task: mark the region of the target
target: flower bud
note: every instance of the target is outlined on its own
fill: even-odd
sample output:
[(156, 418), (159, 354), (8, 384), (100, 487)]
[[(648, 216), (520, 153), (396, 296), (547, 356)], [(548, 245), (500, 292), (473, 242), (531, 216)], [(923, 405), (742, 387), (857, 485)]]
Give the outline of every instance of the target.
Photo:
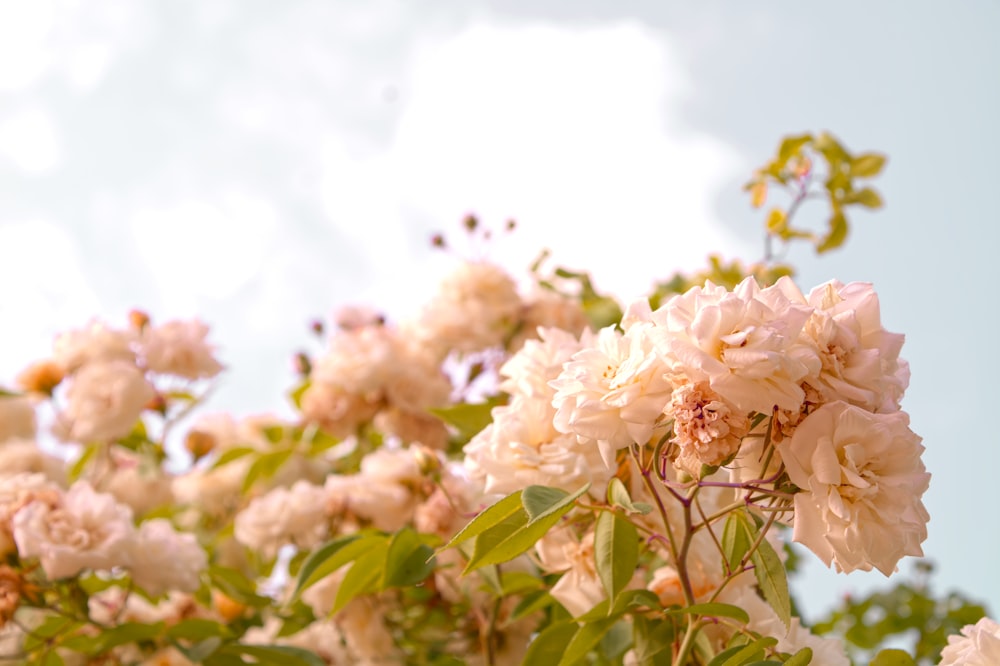
[(0, 565), (0, 628), (4, 627), (8, 621), (12, 619), (19, 605), (23, 587), (23, 581), (19, 573), (11, 567), (4, 565)]
[(212, 601), (215, 608), (219, 614), (226, 622), (230, 622), (244, 615), (248, 608), (246, 605), (236, 601), (217, 589), (212, 589)]
[(440, 460), (434, 451), (428, 447), (421, 445), (413, 445), (411, 450), (421, 474), (428, 476), (435, 475), (441, 469), (441, 464)]
[(195, 460), (198, 460), (212, 451), (217, 445), (217, 441), (215, 436), (209, 433), (198, 430), (190, 430), (185, 439), (185, 449), (191, 453)]
[(23, 370), (16, 378), (17, 384), (26, 391), (34, 393), (39, 393), (51, 396), (55, 388), (60, 384), (64, 377), (63, 368), (53, 360), (44, 360), (32, 364)]
[(150, 318), (147, 313), (137, 309), (133, 309), (128, 314), (129, 323), (132, 328), (140, 332), (148, 326), (150, 322)]

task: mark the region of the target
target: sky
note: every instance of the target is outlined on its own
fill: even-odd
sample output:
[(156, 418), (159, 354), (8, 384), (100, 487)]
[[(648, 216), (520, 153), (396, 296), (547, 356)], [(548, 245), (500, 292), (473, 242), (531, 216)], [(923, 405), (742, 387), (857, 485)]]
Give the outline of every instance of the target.
[[(1000, 575), (994, 563), (1000, 540), (992, 507), (982, 507), (1000, 460), (992, 418), (1000, 362), (988, 336), (999, 327), (994, 271), (999, 232), (994, 196), (1000, 140), (999, 5), (992, 1), (791, 3), (534, 1), (352, 2), (76, 2), (0, 0), (0, 386), (29, 361), (47, 355), (54, 335), (98, 317), (122, 324), (129, 308), (145, 308), (157, 321), (197, 315), (210, 324), (228, 371), (209, 408), (240, 413), (286, 412), (292, 353), (311, 344), (308, 322), (348, 303), (371, 303), (398, 319), (412, 313), (455, 259), (431, 250), (427, 239), (438, 230), (457, 238), (459, 220), (471, 211), (496, 229), (513, 217), (519, 229), (483, 250), (517, 273), (547, 247), (555, 264), (590, 270), (598, 286), (628, 299), (640, 295), (657, 279), (703, 266), (709, 251), (753, 261), (762, 254), (761, 223), (739, 187), (787, 133), (828, 129), (853, 150), (881, 150), (891, 161), (877, 184), (888, 204), (883, 212), (856, 215), (847, 248), (818, 258), (802, 250), (789, 254), (804, 289), (833, 278), (873, 282), (881, 297), (885, 327), (908, 335), (903, 352), (914, 373), (904, 405), (926, 446), (925, 461), (934, 478), (925, 500), (932, 517), (925, 552), (937, 563), (936, 588), (960, 589), (1000, 610)], [(808, 615), (818, 613), (848, 592), (886, 585), (880, 574), (836, 576), (817, 564), (795, 583)]]

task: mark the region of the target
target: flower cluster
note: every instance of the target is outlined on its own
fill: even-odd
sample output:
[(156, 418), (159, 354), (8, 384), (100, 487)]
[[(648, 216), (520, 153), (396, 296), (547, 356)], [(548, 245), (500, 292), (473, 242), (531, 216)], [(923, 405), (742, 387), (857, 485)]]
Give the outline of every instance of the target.
[[(750, 277), (731, 290), (708, 282), (667, 299), (655, 309), (639, 299), (611, 326), (589, 328), (584, 303), (536, 283), (524, 295), (504, 269), (484, 262), (465, 262), (412, 318), (397, 324), (362, 309), (341, 309), (321, 352), (299, 356), (300, 383), (290, 393), (296, 416), (187, 414), (200, 405), (221, 365), (198, 320), (154, 325), (140, 312), (121, 330), (99, 322), (57, 337), (52, 357), (29, 366), (17, 379), (24, 394), (0, 397), (0, 579), (0, 661), (87, 663), (88, 658), (123, 664), (256, 663), (442, 663), (448, 654), (470, 664), (568, 663), (597, 649), (606, 663), (647, 663), (660, 652), (672, 664), (706, 664), (726, 652), (762, 641), (758, 660), (812, 655), (812, 664), (848, 664), (841, 641), (814, 636), (791, 614), (782, 561), (782, 526), (828, 565), (842, 571), (878, 569), (889, 576), (903, 556), (921, 554), (928, 516), (920, 499), (930, 480), (921, 461), (922, 446), (899, 405), (908, 381), (908, 366), (899, 357), (903, 337), (884, 330), (872, 285), (830, 282), (805, 295), (786, 277), (764, 287)], [(974, 663), (966, 655), (991, 651), (995, 627), (983, 625), (948, 647), (945, 663)], [(44, 449), (72, 447), (70, 464)]]

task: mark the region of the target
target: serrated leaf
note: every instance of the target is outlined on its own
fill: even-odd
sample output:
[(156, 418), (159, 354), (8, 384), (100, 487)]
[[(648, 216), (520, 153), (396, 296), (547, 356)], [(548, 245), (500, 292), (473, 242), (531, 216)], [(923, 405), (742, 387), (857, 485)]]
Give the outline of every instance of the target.
[(595, 527), (594, 550), (596, 571), (609, 598), (614, 600), (620, 591), (631, 581), (638, 563), (638, 532), (633, 524), (614, 513), (604, 511), (598, 516)]
[(526, 666), (531, 666), (537, 664), (556, 664), (565, 652), (566, 647), (578, 631), (578, 626), (574, 623), (557, 623), (546, 628), (529, 644), (522, 663)]
[(762, 539), (751, 555), (751, 560), (754, 565), (754, 572), (760, 589), (765, 599), (771, 606), (783, 623), (786, 628), (790, 627), (791, 617), (791, 604), (788, 587), (786, 571), (777, 553), (766, 539)]
[(455, 535), (447, 544), (441, 548), (439, 552), (459, 544), (482, 533), (488, 529), (498, 524), (516, 513), (524, 511), (521, 501), (521, 491), (519, 490), (499, 500), (481, 512)]
[(885, 166), (886, 160), (886, 156), (876, 153), (864, 153), (852, 159), (850, 165), (850, 172), (853, 177), (873, 177), (879, 174)]
[(870, 666), (916, 666), (915, 660), (905, 651), (898, 649), (884, 649), (879, 652), (870, 663)]
[(818, 245), (816, 249), (817, 253), (823, 253), (841, 246), (846, 239), (848, 232), (848, 226), (846, 218), (841, 211), (835, 210), (828, 222), (829, 229), (827, 234)]

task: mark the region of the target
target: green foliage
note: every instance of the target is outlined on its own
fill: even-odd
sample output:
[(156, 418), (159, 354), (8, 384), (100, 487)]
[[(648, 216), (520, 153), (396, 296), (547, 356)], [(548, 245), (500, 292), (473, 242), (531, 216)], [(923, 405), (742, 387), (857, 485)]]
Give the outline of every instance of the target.
[[(842, 636), (856, 660), (862, 660), (889, 641), (910, 644), (908, 652), (916, 657), (916, 662), (921, 665), (935, 663), (947, 641), (947, 636), (958, 633), (963, 626), (974, 623), (987, 614), (984, 606), (956, 592), (937, 597), (931, 591), (925, 579), (932, 571), (932, 566), (924, 561), (917, 565), (918, 580), (900, 582), (887, 590), (874, 592), (861, 598), (849, 598), (812, 627), (815, 633)], [(897, 663), (914, 663), (887, 661), (894, 657), (886, 656), (883, 663), (887, 666)]]

